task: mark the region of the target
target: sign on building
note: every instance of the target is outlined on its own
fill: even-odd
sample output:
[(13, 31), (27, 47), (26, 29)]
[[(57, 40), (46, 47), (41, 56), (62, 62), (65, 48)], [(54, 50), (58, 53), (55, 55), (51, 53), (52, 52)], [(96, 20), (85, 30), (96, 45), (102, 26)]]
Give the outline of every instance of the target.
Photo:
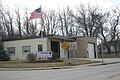
[(38, 51), (37, 54), (37, 58), (52, 58), (52, 53), (53, 55), (52, 51)]
[(69, 50), (77, 50), (77, 42), (69, 42)]
[(64, 41), (61, 45), (61, 47), (65, 50), (67, 50), (69, 46), (67, 42)]

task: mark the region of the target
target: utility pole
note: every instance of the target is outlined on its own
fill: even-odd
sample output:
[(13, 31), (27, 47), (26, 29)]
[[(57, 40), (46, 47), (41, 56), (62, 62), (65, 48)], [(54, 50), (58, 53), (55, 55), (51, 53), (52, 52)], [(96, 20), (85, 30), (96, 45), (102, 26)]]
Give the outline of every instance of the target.
[(102, 57), (101, 55), (102, 59), (102, 65), (106, 65), (104, 64), (104, 60), (103, 49), (103, 41), (101, 39), (101, 53)]

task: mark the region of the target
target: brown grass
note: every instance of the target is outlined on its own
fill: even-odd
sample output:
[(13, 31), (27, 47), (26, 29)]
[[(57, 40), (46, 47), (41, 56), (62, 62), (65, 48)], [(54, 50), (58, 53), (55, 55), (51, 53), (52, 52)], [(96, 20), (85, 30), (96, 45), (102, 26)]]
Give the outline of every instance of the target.
[[(55, 67), (68, 66), (72, 66), (74, 65), (70, 63), (73, 61), (69, 60), (68, 64), (69, 62), (69, 64), (66, 65), (64, 61), (64, 58), (63, 61), (58, 62), (60, 61), (58, 61), (54, 62), (56, 61), (50, 62), (49, 61), (47, 62), (42, 61), (44, 62), (40, 61), (38, 61), (33, 63), (32, 61), (32, 63), (24, 61), (0, 61), (0, 68), (36, 68), (49, 67)], [(99, 61), (90, 62), (92, 61), (86, 60), (76, 60), (75, 66), (76, 65), (80, 65), (94, 63)]]
[[(105, 53), (104, 53), (103, 57), (106, 58), (120, 58), (120, 54), (119, 52), (117, 56), (115, 53), (113, 53), (109, 54)], [(101, 54), (99, 54), (99, 58), (101, 58)]]

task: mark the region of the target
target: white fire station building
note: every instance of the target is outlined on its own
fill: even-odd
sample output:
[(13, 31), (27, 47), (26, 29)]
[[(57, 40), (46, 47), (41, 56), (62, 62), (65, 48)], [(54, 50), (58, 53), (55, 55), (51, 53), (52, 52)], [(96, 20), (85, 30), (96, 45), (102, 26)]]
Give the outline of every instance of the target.
[(50, 35), (43, 38), (37, 37), (28, 38), (16, 39), (14, 39), (2, 40), (4, 47), (4, 48), (10, 55), (12, 60), (18, 60), (16, 59), (22, 60), (26, 59), (26, 55), (29, 53), (36, 53), (40, 51), (52, 51), (52, 53), (57, 54), (57, 58), (64, 58), (65, 56), (64, 50), (61, 46), (62, 42), (65, 41), (67, 42), (69, 46), (67, 52), (69, 55), (67, 56), (70, 56), (71, 52), (70, 50), (74, 50), (75, 54), (75, 57), (78, 58), (96, 58), (98, 57), (97, 52), (97, 39), (93, 37), (83, 37), (69, 38), (61, 36), (55, 35)]

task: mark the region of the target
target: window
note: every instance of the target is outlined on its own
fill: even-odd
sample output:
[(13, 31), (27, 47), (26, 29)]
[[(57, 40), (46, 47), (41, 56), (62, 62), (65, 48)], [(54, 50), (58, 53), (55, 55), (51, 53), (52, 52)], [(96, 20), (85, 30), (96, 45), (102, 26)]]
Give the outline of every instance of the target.
[(15, 54), (15, 47), (8, 47), (7, 50), (8, 53), (11, 54)]
[(38, 45), (38, 51), (42, 51), (42, 45)]
[(22, 52), (23, 54), (27, 54), (31, 52), (31, 46), (22, 46)]

